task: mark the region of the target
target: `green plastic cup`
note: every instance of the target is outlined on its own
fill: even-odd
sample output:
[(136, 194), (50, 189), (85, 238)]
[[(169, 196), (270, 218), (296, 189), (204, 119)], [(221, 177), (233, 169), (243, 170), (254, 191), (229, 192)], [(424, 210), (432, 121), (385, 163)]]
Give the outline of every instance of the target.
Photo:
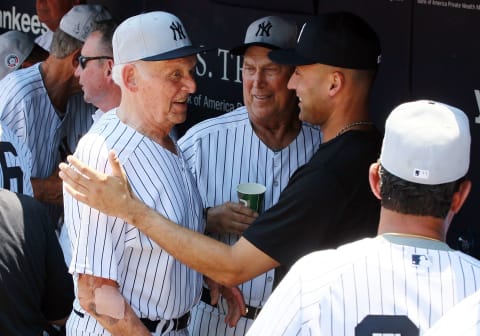
[(256, 183), (242, 183), (237, 186), (237, 193), (239, 200), (239, 202), (253, 210), (259, 213), (262, 211), (263, 207), (264, 196), (266, 189), (264, 185)]

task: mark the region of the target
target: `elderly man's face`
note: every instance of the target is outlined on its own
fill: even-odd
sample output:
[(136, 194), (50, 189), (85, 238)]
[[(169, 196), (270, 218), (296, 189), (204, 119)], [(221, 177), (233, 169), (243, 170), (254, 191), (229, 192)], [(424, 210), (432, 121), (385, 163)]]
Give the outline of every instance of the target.
[(40, 21), (48, 26), (50, 30), (54, 31), (58, 28), (61, 18), (75, 5), (83, 2), (79, 0), (36, 0), (36, 11)]
[(196, 84), (194, 78), (196, 59), (195, 55), (166, 61), (146, 62), (139, 62), (135, 65), (138, 70), (138, 74), (135, 79), (138, 89), (139, 98), (145, 108), (145, 117), (153, 127), (172, 127), (177, 124), (183, 123), (186, 119), (188, 96), (196, 91)]
[[(79, 83), (83, 91), (85, 101), (98, 107), (102, 106), (102, 102), (109, 94), (111, 79), (111, 66), (114, 60), (110, 59), (91, 59), (84, 63), (84, 68), (79, 64), (76, 69), (75, 76), (79, 78)], [(82, 48), (81, 55), (85, 57), (90, 57), (111, 56), (102, 45), (102, 36), (100, 32), (96, 31), (89, 35)]]
[(268, 53), (270, 49), (258, 46), (251, 46), (246, 51), (244, 57), (242, 74), (243, 84), (243, 99), (252, 120), (271, 118), (291, 110), (295, 107), (295, 92), (286, 88), (289, 78), (293, 71), (293, 67), (273, 63), (268, 57)]

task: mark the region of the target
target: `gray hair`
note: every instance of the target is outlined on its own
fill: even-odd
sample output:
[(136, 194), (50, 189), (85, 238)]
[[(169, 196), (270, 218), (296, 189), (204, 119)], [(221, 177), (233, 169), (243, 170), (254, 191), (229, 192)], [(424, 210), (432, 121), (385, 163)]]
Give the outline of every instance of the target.
[(61, 59), (65, 58), (83, 46), (83, 42), (67, 34), (60, 29), (57, 29), (54, 33), (50, 50), (50, 54), (57, 58)]

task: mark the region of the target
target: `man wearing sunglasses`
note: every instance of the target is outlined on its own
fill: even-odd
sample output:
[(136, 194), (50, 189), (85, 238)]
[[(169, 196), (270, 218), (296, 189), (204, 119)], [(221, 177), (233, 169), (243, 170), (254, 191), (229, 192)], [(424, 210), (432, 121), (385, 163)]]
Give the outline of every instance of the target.
[(121, 92), (119, 86), (113, 81), (112, 74), (113, 60), (112, 37), (117, 24), (114, 20), (108, 20), (97, 24), (96, 28), (87, 38), (78, 57), (78, 65), (75, 71), (75, 75), (78, 79), (83, 92), (84, 100), (98, 108), (92, 117), (95, 122), (106, 112), (119, 105), (121, 97)]
[[(93, 105), (98, 108), (92, 116), (93, 123), (97, 122), (104, 113), (120, 105), (121, 93), (120, 87), (113, 80), (112, 74), (113, 62), (113, 57), (112, 40), (113, 34), (118, 24), (115, 20), (110, 19), (97, 23), (87, 38), (77, 59), (78, 63), (74, 75), (78, 78), (83, 94), (84, 101)], [(71, 250), (67, 232), (62, 225), (60, 236), (60, 242), (64, 255), (66, 263), (69, 264), (71, 259)]]
[(85, 103), (80, 93), (80, 87), (74, 74), (80, 49), (86, 38), (93, 28), (95, 21), (108, 19), (112, 17), (104, 7), (97, 5), (79, 5), (74, 7), (62, 18), (59, 28), (54, 34), (50, 56), (43, 62), (28, 68), (19, 70), (2, 80), (0, 86), (0, 120), (16, 134), (29, 148), (32, 154), (32, 184), (35, 197), (49, 205), (51, 215), (56, 218), (62, 213), (63, 202), (61, 182), (56, 171), (57, 165), (69, 152), (73, 152), (79, 139), (90, 127), (92, 123), (91, 116), (95, 109), (92, 105)]

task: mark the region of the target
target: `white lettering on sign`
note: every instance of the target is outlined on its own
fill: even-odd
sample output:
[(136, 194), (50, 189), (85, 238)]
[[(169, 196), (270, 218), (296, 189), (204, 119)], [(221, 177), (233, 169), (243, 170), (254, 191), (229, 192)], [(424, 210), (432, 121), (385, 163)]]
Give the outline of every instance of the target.
[(479, 111), (479, 115), (475, 118), (475, 123), (480, 124), (480, 90), (474, 90), (475, 98), (476, 96), (477, 107)]
[(11, 10), (0, 10), (0, 28), (11, 30), (15, 30), (22, 31), (26, 33), (30, 32), (36, 35), (44, 33), (47, 29), (46, 25), (40, 22), (37, 15), (31, 15), (27, 13), (21, 13), (16, 11), (16, 7), (12, 6)]

